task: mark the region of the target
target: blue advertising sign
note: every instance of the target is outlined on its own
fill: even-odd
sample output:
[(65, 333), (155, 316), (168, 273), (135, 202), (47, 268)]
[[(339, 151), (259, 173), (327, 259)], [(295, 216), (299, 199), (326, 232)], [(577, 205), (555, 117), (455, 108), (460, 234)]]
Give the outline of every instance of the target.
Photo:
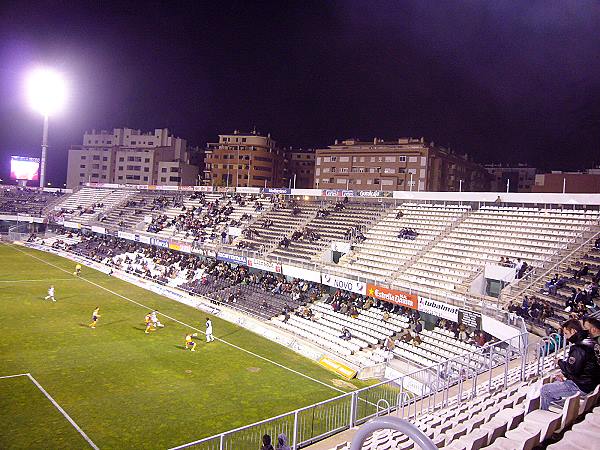
[(238, 255), (222, 252), (218, 252), (217, 255), (217, 260), (228, 262), (236, 264), (247, 265), (247, 258), (244, 256)]

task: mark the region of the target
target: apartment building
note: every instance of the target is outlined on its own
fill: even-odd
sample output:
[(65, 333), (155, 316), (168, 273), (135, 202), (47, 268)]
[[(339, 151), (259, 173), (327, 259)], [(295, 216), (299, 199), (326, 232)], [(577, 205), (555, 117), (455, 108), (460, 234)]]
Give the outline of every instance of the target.
[(369, 142), (352, 139), (339, 141), (325, 149), (316, 149), (314, 187), (324, 189), (380, 190), (387, 191), (402, 190), (413, 191), (484, 191), (489, 189), (490, 176), (484, 168), (468, 159), (466, 155), (459, 155), (449, 149), (427, 142), (423, 139), (401, 138), (395, 141), (386, 141), (376, 138)]
[(539, 174), (535, 175), (535, 183), (531, 192), (540, 193), (582, 193), (595, 194), (600, 193), (600, 169), (590, 169), (584, 172), (572, 172), (552, 171), (551, 173)]
[(483, 167), (492, 175), (490, 189), (493, 192), (506, 192), (507, 188), (509, 192), (527, 193), (532, 191), (535, 181), (537, 169), (524, 164), (520, 163), (515, 165), (488, 164)]
[(111, 131), (106, 130), (85, 132), (82, 145), (72, 145), (69, 151), (67, 177), (67, 188), (74, 188), (88, 182), (104, 183), (183, 186), (197, 184), (198, 168), (190, 163), (186, 140), (170, 135), (168, 129), (155, 129), (153, 133), (126, 128), (118, 128)]
[(270, 135), (264, 136), (255, 131), (248, 133), (242, 133), (236, 130), (231, 134), (219, 134), (219, 141), (215, 143), (208, 143), (205, 152), (205, 183), (216, 186), (243, 187), (280, 187), (284, 182), (284, 166), (285, 160), (283, 150), (279, 149)]
[(291, 148), (286, 151), (286, 168), (285, 175), (288, 180), (288, 185), (300, 189), (307, 189), (313, 187), (315, 171), (315, 149), (293, 149)]

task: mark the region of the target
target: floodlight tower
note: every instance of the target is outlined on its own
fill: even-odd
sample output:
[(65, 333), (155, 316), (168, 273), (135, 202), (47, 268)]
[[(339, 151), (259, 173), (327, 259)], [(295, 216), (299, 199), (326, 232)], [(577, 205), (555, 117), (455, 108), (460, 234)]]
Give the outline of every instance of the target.
[(45, 185), (45, 174), (48, 144), (48, 130), (49, 116), (57, 112), (63, 107), (66, 97), (66, 84), (61, 74), (49, 68), (38, 68), (31, 72), (27, 79), (27, 94), (29, 102), (32, 108), (42, 114), (44, 118), (42, 144), (41, 149), (42, 149), (40, 165), (40, 181), (39, 186), (43, 188)]

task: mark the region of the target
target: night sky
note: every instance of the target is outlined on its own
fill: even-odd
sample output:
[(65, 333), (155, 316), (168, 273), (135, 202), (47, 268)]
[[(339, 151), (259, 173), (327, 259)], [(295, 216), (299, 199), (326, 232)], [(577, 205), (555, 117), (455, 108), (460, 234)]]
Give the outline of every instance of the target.
[(268, 133), (285, 146), (314, 147), (330, 144), (337, 138), (392, 139), (402, 136), (423, 137), (473, 156), (477, 162), (525, 162), (547, 169), (584, 169), (600, 163), (600, 2), (596, 0), (528, 1), (475, 0), (471, 1), (293, 1), (128, 2), (41, 2), (4, 0), (0, 4), (0, 178), (7, 178), (9, 155), (39, 155), (43, 119), (29, 108), (22, 93), (26, 70), (45, 63), (68, 75), (71, 97), (63, 114), (51, 118), (48, 178), (55, 185), (64, 183), (68, 145), (81, 143), (83, 131), (126, 126), (145, 130), (166, 127), (196, 146), (215, 140), (218, 133), (253, 129)]

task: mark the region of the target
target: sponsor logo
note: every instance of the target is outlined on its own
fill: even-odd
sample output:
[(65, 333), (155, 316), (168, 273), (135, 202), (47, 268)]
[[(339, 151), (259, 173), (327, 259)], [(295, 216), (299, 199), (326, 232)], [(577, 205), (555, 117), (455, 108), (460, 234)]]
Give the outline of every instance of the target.
[(454, 321), (458, 321), (459, 308), (455, 306), (445, 303), (428, 299), (423, 297), (419, 297), (418, 304), (418, 309), (423, 312)]
[(380, 191), (359, 191), (358, 194), (359, 196), (364, 197), (378, 197), (382, 196), (382, 192)]
[(169, 247), (169, 243), (167, 240), (156, 238), (150, 238), (150, 244), (156, 246), (160, 247), (167, 248)]
[(285, 188), (265, 188), (264, 187), (263, 192), (267, 194), (282, 194), (287, 195), (291, 194), (291, 189)]
[(232, 254), (221, 252), (220, 251), (217, 255), (217, 259), (222, 261), (229, 262), (237, 264), (247, 265), (247, 258), (244, 256)]
[(413, 309), (418, 309), (418, 296), (404, 292), (381, 287), (376, 285), (368, 284), (367, 287), (367, 295), (381, 300), (397, 304)]
[(340, 289), (357, 293), (365, 295), (366, 291), (366, 284), (362, 282), (341, 277), (333, 276), (329, 274), (322, 274), (322, 282), (327, 285), (335, 287)]

